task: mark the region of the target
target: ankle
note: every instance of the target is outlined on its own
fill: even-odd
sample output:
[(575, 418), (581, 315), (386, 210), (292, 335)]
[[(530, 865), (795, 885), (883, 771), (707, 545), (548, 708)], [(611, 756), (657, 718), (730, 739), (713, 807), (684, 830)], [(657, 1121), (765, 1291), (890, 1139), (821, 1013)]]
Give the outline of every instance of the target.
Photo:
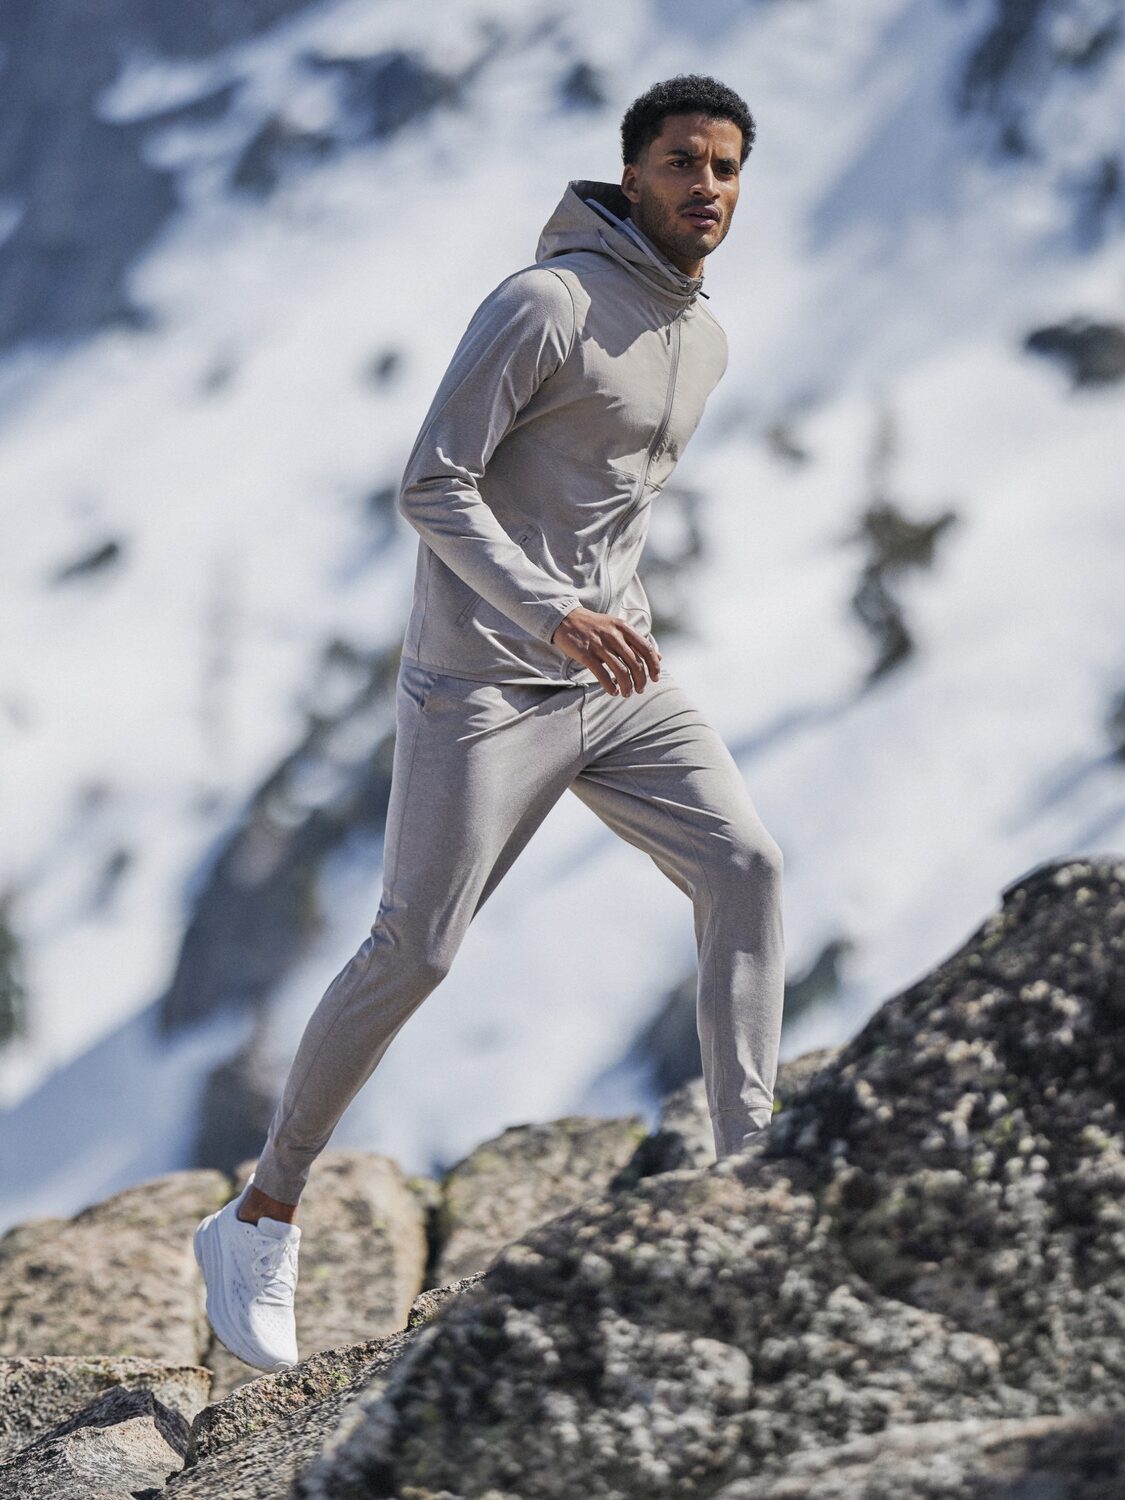
[(254, 1184), (250, 1184), (236, 1210), (236, 1215), (241, 1221), (255, 1224), (263, 1216), (291, 1224), (296, 1222), (298, 1204), (289, 1204), (273, 1198), (258, 1188)]

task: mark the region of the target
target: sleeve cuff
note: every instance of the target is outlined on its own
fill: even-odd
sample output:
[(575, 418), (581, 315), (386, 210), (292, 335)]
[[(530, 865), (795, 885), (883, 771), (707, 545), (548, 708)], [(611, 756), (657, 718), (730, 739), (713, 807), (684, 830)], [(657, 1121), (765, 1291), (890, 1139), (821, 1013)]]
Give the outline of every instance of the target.
[(551, 638), (561, 622), (568, 614), (581, 605), (581, 601), (576, 596), (569, 596), (557, 601), (543, 601), (543, 618), (537, 633), (540, 639), (550, 643)]

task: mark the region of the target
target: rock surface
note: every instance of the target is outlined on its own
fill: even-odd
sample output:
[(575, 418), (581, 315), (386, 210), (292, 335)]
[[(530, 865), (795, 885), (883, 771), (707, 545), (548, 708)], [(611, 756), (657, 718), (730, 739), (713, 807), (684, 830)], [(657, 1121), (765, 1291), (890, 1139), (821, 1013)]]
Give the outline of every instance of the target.
[(47, 1429), (68, 1418), (113, 1387), (150, 1391), (165, 1406), (174, 1410), (190, 1424), (207, 1405), (212, 1383), (212, 1373), (201, 1365), (171, 1366), (140, 1358), (100, 1358), (89, 1356), (34, 1356), (26, 1359), (0, 1358), (0, 1463), (14, 1454)]
[(400, 1360), (380, 1397), (361, 1401), (347, 1440), (305, 1472), (298, 1493), (310, 1497), (479, 1495), (551, 1497), (710, 1494), (737, 1478), (779, 1479), (793, 1455), (903, 1424), (1120, 1412), (1125, 1405), (1125, 1134), (1125, 861), (1070, 861), (1033, 871), (1005, 891), (1002, 909), (935, 972), (888, 1002), (744, 1152), (709, 1169), (669, 1171), (586, 1203), (532, 1231), (498, 1257), (478, 1287), (451, 1304)]
[(441, 1247), (435, 1271), (440, 1282), (446, 1283), (484, 1269), (500, 1249), (525, 1231), (603, 1190), (630, 1160), (647, 1132), (640, 1115), (619, 1119), (568, 1117), (545, 1124), (513, 1127), (479, 1146), (446, 1174), (437, 1230)]
[(370, 1391), (379, 1377), (412, 1340), (413, 1331), (434, 1317), (443, 1303), (479, 1280), (479, 1276), (420, 1294), (413, 1303), (404, 1327), (391, 1335), (316, 1353), (291, 1369), (271, 1374), (262, 1374), (225, 1397), (200, 1410), (192, 1425), (186, 1462), (189, 1467), (237, 1445), (305, 1408), (345, 1394), (364, 1376), (363, 1387)]
[(201, 1413), (192, 1428), (185, 1469), (171, 1479), (166, 1491), (177, 1500), (218, 1496), (262, 1500), (286, 1494), (310, 1459), (327, 1452), (350, 1431), (349, 1410), (362, 1393), (370, 1398), (384, 1387), (393, 1365), (445, 1303), (475, 1284), (479, 1277), (421, 1294), (412, 1305), (405, 1328), (388, 1337), (316, 1355), (292, 1369), (271, 1376), (265, 1374)]
[(1108, 1418), (1046, 1417), (1023, 1420), (937, 1422), (894, 1428), (835, 1447), (794, 1454), (784, 1478), (775, 1481), (739, 1480), (717, 1492), (716, 1500), (1070, 1500), (1111, 1500), (1125, 1493), (1125, 1427), (1116, 1415)]
[(181, 1469), (188, 1439), (188, 1425), (179, 1414), (164, 1406), (150, 1391), (113, 1387), (85, 1408), (38, 1437), (15, 1458), (0, 1467), (0, 1500), (116, 1500), (145, 1491), (162, 1491), (169, 1476)]
[[(403, 1179), (385, 1157), (329, 1150), (319, 1160), (302, 1218), (321, 1254), (303, 1252), (298, 1314), (315, 1347), (297, 1368), (215, 1391), (185, 1428), (207, 1370), (75, 1356), (104, 1338), (113, 1350), (165, 1334), (165, 1350), (192, 1346), (201, 1292), (176, 1258), (191, 1242), (178, 1213), (214, 1208), (235, 1186), (216, 1174), (178, 1173), (65, 1220), (33, 1220), (0, 1240), (5, 1338), (32, 1337), (44, 1354), (0, 1363), (0, 1392), (8, 1392), (0, 1494), (236, 1500), (652, 1500), (688, 1494), (734, 1500), (1109, 1500), (1125, 1493), (1125, 861), (1073, 859), (1035, 869), (1004, 890), (1002, 907), (937, 970), (884, 1004), (848, 1044), (796, 1058), (779, 1069), (774, 1121), (736, 1156), (715, 1164), (701, 1080), (670, 1094), (650, 1136), (637, 1118), (518, 1126), (475, 1150), (441, 1180)], [(96, 1276), (104, 1276), (117, 1305), (97, 1305)], [(357, 1339), (363, 1320), (388, 1328)], [(117, 1489), (104, 1488), (115, 1453)]]
[(222, 1204), (230, 1189), (226, 1178), (212, 1170), (170, 1173), (89, 1206), (70, 1219), (35, 1219), (14, 1227), (0, 1239), (0, 1355), (25, 1357), (38, 1354), (141, 1357), (163, 1364), (201, 1364), (210, 1340), (190, 1238), (200, 1218)]

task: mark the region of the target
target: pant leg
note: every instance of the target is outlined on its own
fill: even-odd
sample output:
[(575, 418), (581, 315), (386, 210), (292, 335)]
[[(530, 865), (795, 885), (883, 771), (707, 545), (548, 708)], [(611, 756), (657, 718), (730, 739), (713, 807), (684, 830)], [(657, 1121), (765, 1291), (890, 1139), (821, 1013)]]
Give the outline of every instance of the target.
[(311, 1167), (351, 1100), (370, 1076), (400, 1028), (447, 973), (470, 922), (571, 780), (580, 755), (580, 688), (474, 682), (403, 663), (396, 697), (396, 735), (385, 839), (382, 900), (370, 934), (328, 988), (305, 1028), (255, 1170), (254, 1184), (284, 1203), (297, 1203)]
[(586, 704), (586, 761), (570, 789), (621, 837), (644, 850), (693, 902), (698, 958), (697, 1024), (708, 1104), (719, 1159), (738, 1150), (749, 1136), (770, 1124), (782, 1020), (784, 985), (784, 946), (782, 900), (783, 852), (763, 825), (735, 760), (718, 733), (680, 685), (664, 671), (659, 681), (622, 700), (594, 689)]

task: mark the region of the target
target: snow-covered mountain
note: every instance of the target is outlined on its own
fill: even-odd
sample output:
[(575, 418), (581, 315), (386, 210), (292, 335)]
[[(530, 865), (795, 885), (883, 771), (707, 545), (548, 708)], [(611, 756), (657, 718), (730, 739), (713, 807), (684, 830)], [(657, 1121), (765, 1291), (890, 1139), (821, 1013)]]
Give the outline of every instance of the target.
[[(474, 307), (504, 274), (531, 261), (539, 230), (570, 178), (618, 179), (620, 114), (656, 78), (712, 72), (744, 95), (759, 127), (730, 235), (705, 268), (711, 308), (728, 331), (731, 365), (656, 512), (643, 570), (664, 660), (722, 730), (786, 859), (787, 1015), (782, 1057), (850, 1037), (876, 1006), (959, 946), (1010, 882), (1039, 860), (1125, 846), (1125, 141), (1121, 0), (731, 0), (540, 4), (502, 0), (257, 0), (239, 5), (64, 0), (0, 9), (0, 647), (0, 1228), (35, 1213), (66, 1213), (151, 1173), (255, 1151), (308, 1013), (375, 919), (399, 649), (418, 538), (394, 508), (399, 473), (436, 383)], [(401, 1032), (333, 1139), (394, 1154), (408, 1170), (434, 1170), (509, 1123), (575, 1112), (654, 1114), (660, 1088), (691, 1068), (694, 949), (690, 906), (652, 864), (566, 796), (478, 916), (449, 976)]]

